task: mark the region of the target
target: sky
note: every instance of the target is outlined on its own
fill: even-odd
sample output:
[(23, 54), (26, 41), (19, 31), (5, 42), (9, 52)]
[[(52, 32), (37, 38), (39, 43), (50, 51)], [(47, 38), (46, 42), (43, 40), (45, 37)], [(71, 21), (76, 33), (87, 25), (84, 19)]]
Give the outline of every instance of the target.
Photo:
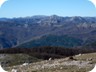
[(95, 7), (90, 1), (86, 0), (8, 0), (8, 1), (4, 3), (0, 9), (0, 18), (5, 17), (7, 18), (20, 17), (32, 16), (37, 15), (46, 15), (50, 16), (51, 15), (66, 16), (89, 16), (91, 17), (96, 16), (96, 9)]

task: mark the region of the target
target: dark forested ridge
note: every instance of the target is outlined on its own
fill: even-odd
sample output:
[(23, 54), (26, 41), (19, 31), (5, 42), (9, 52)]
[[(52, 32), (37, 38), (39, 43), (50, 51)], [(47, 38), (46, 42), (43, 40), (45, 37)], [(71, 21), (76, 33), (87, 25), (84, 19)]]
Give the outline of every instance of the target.
[(55, 58), (60, 58), (64, 57), (71, 56), (84, 53), (89, 53), (96, 52), (96, 50), (90, 49), (88, 49), (84, 48), (86, 49), (74, 48), (70, 48), (56, 47), (38, 47), (34, 48), (15, 48), (1, 49), (0, 51), (1, 55), (2, 53), (5, 54), (21, 54), (21, 53), (30, 55), (37, 58), (42, 59), (49, 59), (50, 57), (54, 59)]
[(41, 38), (33, 40), (31, 40), (28, 42), (22, 44), (18, 46), (15, 47), (20, 48), (31, 48), (45, 46), (52, 46), (55, 47), (53, 46), (58, 47), (62, 47), (71, 48), (75, 46), (81, 46), (83, 42), (83, 40), (77, 38), (71, 37), (64, 35), (60, 36), (56, 35), (45, 35), (47, 36), (42, 36)]

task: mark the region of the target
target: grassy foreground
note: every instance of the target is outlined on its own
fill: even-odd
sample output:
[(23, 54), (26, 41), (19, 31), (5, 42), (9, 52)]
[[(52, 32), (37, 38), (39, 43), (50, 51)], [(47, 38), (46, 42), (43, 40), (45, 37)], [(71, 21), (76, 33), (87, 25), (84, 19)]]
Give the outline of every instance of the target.
[(17, 65), (4, 68), (10, 72), (13, 70), (11, 69), (15, 69), (19, 72), (87, 72), (93, 69), (95, 64), (96, 64), (96, 53), (89, 53), (87, 54), (81, 54), (73, 56), (73, 58), (71, 57), (64, 58), (51, 60), (52, 59), (48, 60), (40, 61), (32, 63), (28, 63), (27, 65), (20, 64), (22, 65)]

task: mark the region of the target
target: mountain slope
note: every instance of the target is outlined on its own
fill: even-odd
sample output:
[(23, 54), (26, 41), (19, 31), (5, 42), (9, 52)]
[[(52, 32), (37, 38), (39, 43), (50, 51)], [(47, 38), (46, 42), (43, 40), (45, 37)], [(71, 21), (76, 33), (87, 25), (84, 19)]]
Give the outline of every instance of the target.
[(17, 48), (27, 48), (40, 47), (48, 46), (52, 46), (55, 47), (53, 46), (61, 47), (65, 47), (69, 48), (67, 47), (71, 48), (69, 47), (73, 48), (71, 47), (81, 46), (83, 41), (82, 40), (71, 37), (65, 36), (49, 35), (45, 36), (42, 36), (41, 38), (27, 42), (16, 47)]
[[(34, 39), (34, 37), (49, 35), (51, 34), (56, 35), (67, 35), (71, 37), (73, 37), (77, 39), (83, 40), (86, 45), (87, 41), (88, 43), (92, 43), (92, 42), (96, 41), (96, 17), (75, 17), (77, 16), (73, 17), (64, 17), (53, 15), (51, 16), (35, 16), (31, 17), (19, 18), (7, 19), (9, 18), (0, 18), (0, 48), (10, 48), (23, 43), (24, 42), (28, 41), (32, 39)], [(3, 38), (3, 42), (2, 40)]]

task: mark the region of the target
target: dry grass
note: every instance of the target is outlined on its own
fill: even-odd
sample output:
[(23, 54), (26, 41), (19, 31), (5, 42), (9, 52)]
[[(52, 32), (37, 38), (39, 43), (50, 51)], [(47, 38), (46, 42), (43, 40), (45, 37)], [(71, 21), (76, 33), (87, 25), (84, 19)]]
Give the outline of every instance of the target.
[(38, 62), (29, 64), (24, 66), (22, 65), (14, 66), (6, 68), (9, 72), (11, 72), (12, 69), (15, 69), (19, 71), (17, 72), (23, 72), (21, 71), (26, 72), (87, 72), (91, 70), (94, 66), (96, 63), (96, 53), (91, 53), (89, 54), (84, 54), (80, 56), (75, 56), (73, 57), (77, 60), (70, 60), (67, 58), (57, 59), (49, 61), (49, 60)]

